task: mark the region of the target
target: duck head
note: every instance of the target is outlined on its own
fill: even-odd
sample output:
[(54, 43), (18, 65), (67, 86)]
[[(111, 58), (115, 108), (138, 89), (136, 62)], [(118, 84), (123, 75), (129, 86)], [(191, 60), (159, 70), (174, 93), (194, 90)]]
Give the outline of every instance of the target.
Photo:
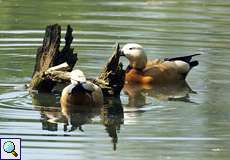
[(76, 84), (86, 82), (86, 78), (84, 74), (81, 70), (75, 69), (77, 70), (73, 70), (70, 74), (71, 83), (74, 84)]
[(122, 49), (121, 50), (121, 56), (125, 56), (129, 61), (130, 68), (131, 67), (137, 69), (142, 69), (140, 70), (144, 69), (147, 63), (147, 57), (142, 46), (138, 44), (134, 43), (129, 43), (125, 45), (124, 45)]

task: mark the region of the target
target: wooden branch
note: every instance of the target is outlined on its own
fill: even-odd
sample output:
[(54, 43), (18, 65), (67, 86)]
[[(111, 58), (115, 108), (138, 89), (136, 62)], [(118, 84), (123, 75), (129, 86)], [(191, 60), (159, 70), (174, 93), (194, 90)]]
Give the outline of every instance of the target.
[(63, 63), (59, 65), (49, 68), (46, 72), (59, 71), (67, 71), (71, 70), (71, 68), (66, 61), (65, 63)]
[(54, 71), (45, 72), (45, 76), (52, 80), (53, 81), (57, 83), (65, 83), (69, 82), (70, 84), (70, 72), (57, 71), (53, 70)]

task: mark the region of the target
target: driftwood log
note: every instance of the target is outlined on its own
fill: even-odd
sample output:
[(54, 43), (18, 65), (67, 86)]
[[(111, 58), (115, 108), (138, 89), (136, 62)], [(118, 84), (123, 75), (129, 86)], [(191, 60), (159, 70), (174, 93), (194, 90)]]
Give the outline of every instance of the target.
[[(32, 77), (32, 80), (29, 85), (30, 90), (35, 90), (39, 92), (52, 92), (52, 89), (58, 84), (70, 83), (70, 79), (69, 74), (72, 70), (75, 64), (78, 59), (77, 54), (73, 53), (73, 48), (71, 48), (71, 44), (73, 39), (72, 32), (72, 28), (68, 25), (65, 37), (65, 45), (61, 51), (59, 51), (61, 40), (60, 42), (61, 36), (61, 27), (57, 24), (47, 26), (46, 31), (43, 42), (43, 46), (38, 48), (34, 70)], [(97, 78), (91, 81), (96, 84), (100, 86), (103, 92), (104, 96), (116, 96), (120, 95), (120, 92), (123, 87), (124, 83), (125, 76), (125, 72), (122, 67), (123, 67), (121, 63), (119, 63), (120, 51), (119, 44), (117, 44), (114, 52), (107, 64), (103, 70)]]
[[(62, 65), (60, 66), (66, 66), (60, 69), (60, 70), (65, 72), (66, 71), (71, 71), (73, 68), (78, 58), (77, 59), (77, 54), (73, 54), (73, 48), (71, 48), (71, 44), (73, 39), (72, 32), (72, 28), (68, 25), (66, 32), (65, 39), (65, 45), (61, 51), (59, 51), (60, 46), (61, 42), (61, 29), (60, 25), (56, 24), (48, 26), (47, 26), (45, 34), (43, 41), (43, 46), (38, 48), (36, 57), (36, 61), (32, 77), (32, 81), (30, 83), (30, 89), (32, 90), (36, 90), (40, 92), (51, 92), (53, 88), (56, 84), (57, 82), (55, 81), (48, 75), (45, 73), (52, 67)], [(66, 80), (62, 81), (65, 82)]]

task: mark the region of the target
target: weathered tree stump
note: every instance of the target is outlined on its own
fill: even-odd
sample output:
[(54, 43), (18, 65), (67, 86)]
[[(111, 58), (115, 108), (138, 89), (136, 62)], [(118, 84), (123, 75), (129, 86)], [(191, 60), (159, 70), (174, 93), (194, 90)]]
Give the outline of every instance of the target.
[[(71, 48), (71, 44), (73, 39), (72, 34), (72, 28), (68, 25), (65, 38), (65, 45), (63, 49), (59, 52), (61, 33), (61, 27), (57, 24), (53, 25), (47, 26), (45, 36), (43, 42), (43, 46), (38, 49), (32, 80), (29, 86), (31, 90), (36, 90), (39, 92), (51, 92), (55, 85), (61, 83), (70, 83), (70, 78), (69, 74), (72, 70), (75, 64), (78, 59), (76, 54), (73, 53), (73, 48)], [(96, 84), (102, 89), (104, 96), (116, 96), (120, 95), (120, 93), (124, 85), (125, 76), (125, 72), (122, 67), (123, 67), (122, 63), (119, 63), (120, 53), (120, 49), (119, 44), (117, 44), (114, 52), (104, 69), (101, 73), (96, 79), (91, 81)]]
[(104, 69), (100, 74), (97, 79), (96, 78), (93, 82), (98, 85), (102, 89), (104, 96), (115, 96), (120, 95), (120, 93), (124, 85), (125, 79), (125, 70), (124, 72), (122, 63), (119, 63), (120, 53), (120, 49), (119, 44), (116, 44), (116, 46), (113, 54), (109, 60), (107, 64), (104, 68)]
[[(78, 58), (77, 59), (77, 54), (73, 54), (73, 48), (71, 48), (71, 44), (73, 39), (72, 32), (72, 28), (68, 25), (65, 37), (65, 45), (61, 51), (59, 51), (61, 40), (60, 42), (61, 36), (61, 29), (60, 25), (56, 24), (48, 26), (47, 26), (43, 42), (43, 46), (38, 48), (34, 70), (32, 77), (32, 81), (31, 81), (29, 86), (31, 90), (36, 90), (40, 92), (51, 92), (51, 91), (57, 82), (61, 83), (63, 78), (58, 78), (58, 81), (52, 78), (54, 77), (47, 74), (47, 71), (52, 71), (51, 67), (54, 67), (54, 73), (56, 69), (62, 71), (61, 75), (64, 74), (63, 72), (72, 70)], [(65, 79), (64, 77), (63, 82), (66, 82), (66, 77)], [(60, 66), (62, 67), (57, 67), (55, 68), (54, 66)], [(53, 76), (56, 77), (58, 76)]]

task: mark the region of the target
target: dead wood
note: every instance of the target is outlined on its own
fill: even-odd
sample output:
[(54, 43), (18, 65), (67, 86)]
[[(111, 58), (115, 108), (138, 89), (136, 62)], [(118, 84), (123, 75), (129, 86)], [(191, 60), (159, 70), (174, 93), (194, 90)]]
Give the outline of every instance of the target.
[(103, 70), (98, 77), (98, 78), (93, 81), (96, 84), (102, 89), (104, 96), (116, 96), (120, 95), (120, 93), (124, 85), (125, 79), (125, 70), (124, 72), (122, 63), (119, 63), (120, 53), (120, 47), (117, 43), (114, 51), (113, 54), (107, 63)]
[[(71, 44), (73, 39), (72, 33), (73, 29), (68, 25), (66, 32), (65, 39), (65, 45), (61, 51), (59, 51), (60, 46), (61, 42), (61, 29), (60, 25), (56, 24), (45, 27), (47, 28), (46, 29), (42, 47), (39, 47), (37, 51), (36, 61), (32, 77), (32, 81), (31, 81), (29, 86), (31, 90), (36, 90), (40, 92), (51, 92), (51, 91), (58, 81), (59, 82), (66, 82), (66, 78), (57, 80), (56, 70), (63, 71), (63, 72), (72, 70), (78, 58), (77, 59), (77, 54), (73, 54), (73, 48), (71, 48)], [(52, 69), (50, 68), (53, 68), (55, 73), (50, 73)], [(54, 77), (49, 75), (55, 75), (56, 79)], [(54, 68), (58, 66), (61, 68)], [(60, 73), (58, 73), (58, 75), (63, 75)]]

